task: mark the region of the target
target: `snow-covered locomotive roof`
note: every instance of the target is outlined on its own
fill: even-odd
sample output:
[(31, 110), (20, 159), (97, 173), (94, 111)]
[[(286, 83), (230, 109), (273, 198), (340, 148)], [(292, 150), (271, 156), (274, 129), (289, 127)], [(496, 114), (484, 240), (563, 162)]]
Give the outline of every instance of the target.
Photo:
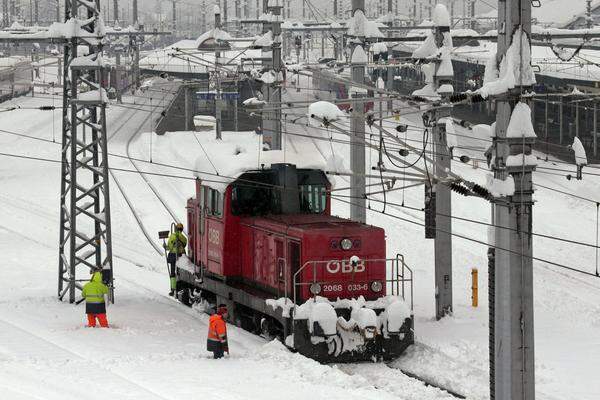
[(252, 132), (223, 132), (223, 140), (218, 140), (213, 137), (213, 133), (206, 133), (207, 137), (201, 139), (203, 151), (198, 152), (195, 167), (195, 176), (203, 180), (203, 184), (219, 191), (223, 192), (231, 182), (247, 171), (265, 168), (270, 168), (272, 164), (281, 163), (287, 163), (294, 164), (298, 168), (329, 170), (330, 164), (317, 154), (299, 154), (289, 151), (272, 150), (268, 151), (263, 150), (262, 135), (258, 135)]
[[(155, 136), (153, 153), (155, 161), (167, 163), (172, 163), (174, 158), (178, 159), (179, 164), (183, 163), (193, 168), (195, 177), (202, 179), (203, 184), (221, 192), (225, 190), (227, 186), (245, 172), (263, 168), (270, 168), (271, 164), (284, 163), (294, 164), (299, 168), (330, 170), (335, 170), (331, 162), (326, 161), (318, 154), (297, 154), (293, 152), (276, 150), (268, 151), (263, 150), (262, 136), (252, 132), (223, 132), (223, 140), (216, 140), (213, 132), (167, 132), (164, 136)], [(142, 134), (136, 139), (144, 143), (149, 142), (148, 134)], [(199, 141), (195, 141), (194, 134), (198, 137)]]

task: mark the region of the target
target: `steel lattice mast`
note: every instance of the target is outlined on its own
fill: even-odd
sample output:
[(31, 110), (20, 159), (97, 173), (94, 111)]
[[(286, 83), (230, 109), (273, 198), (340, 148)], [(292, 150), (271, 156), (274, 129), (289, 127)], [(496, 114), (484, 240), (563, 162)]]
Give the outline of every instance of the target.
[[(78, 271), (102, 267), (103, 279), (110, 287), (110, 296), (113, 300), (111, 226), (109, 192), (106, 122), (106, 97), (104, 71), (105, 66), (102, 60), (102, 45), (104, 30), (100, 12), (100, 0), (65, 0), (65, 21), (73, 27), (75, 34), (64, 44), (63, 83), (63, 116), (60, 219), (58, 295), (61, 300), (68, 293), (69, 302), (75, 302), (76, 290), (81, 288), (80, 281), (88, 279), (77, 279)], [(89, 49), (88, 57), (78, 57), (78, 52), (83, 48)]]

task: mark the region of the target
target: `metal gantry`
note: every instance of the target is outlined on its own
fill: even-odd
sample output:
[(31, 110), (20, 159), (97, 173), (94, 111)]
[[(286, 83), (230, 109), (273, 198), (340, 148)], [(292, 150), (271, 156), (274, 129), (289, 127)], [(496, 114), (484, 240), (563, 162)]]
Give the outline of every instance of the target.
[[(109, 285), (111, 301), (113, 297), (111, 224), (107, 148), (106, 112), (105, 66), (102, 60), (102, 44), (104, 33), (100, 12), (100, 0), (65, 0), (65, 21), (73, 23), (78, 32), (65, 43), (63, 70), (63, 120), (60, 207), (60, 229), (58, 281), (58, 295), (61, 300), (68, 294), (69, 303), (76, 302), (76, 291), (81, 288), (81, 282), (89, 279), (89, 275), (79, 275), (93, 269), (102, 268), (104, 282)], [(84, 49), (88, 49), (88, 55), (79, 53)]]

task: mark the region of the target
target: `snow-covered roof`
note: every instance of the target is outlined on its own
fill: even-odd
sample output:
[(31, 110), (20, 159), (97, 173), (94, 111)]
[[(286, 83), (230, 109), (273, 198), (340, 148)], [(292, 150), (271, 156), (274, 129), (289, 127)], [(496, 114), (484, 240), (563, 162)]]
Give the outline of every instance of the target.
[[(586, 0), (545, 0), (540, 2), (540, 6), (532, 8), (532, 17), (537, 20), (537, 24), (549, 25), (559, 27), (563, 27), (576, 19), (586, 12)], [(600, 1), (592, 1), (592, 8), (593, 8), (600, 4)]]
[[(335, 166), (328, 166), (328, 162), (323, 160), (320, 154), (301, 154), (277, 150), (263, 151), (262, 137), (253, 132), (223, 132), (222, 139), (217, 141), (213, 130), (205, 133), (191, 132), (168, 132), (163, 135), (153, 137), (153, 157), (158, 162), (170, 163), (174, 159), (194, 170), (193, 175), (198, 178), (202, 179), (204, 184), (217, 190), (223, 192), (231, 182), (245, 172), (263, 168), (269, 168), (271, 164), (282, 163), (289, 163), (294, 164), (299, 168), (306, 168), (326, 170), (336, 170)], [(150, 140), (147, 133), (142, 133), (135, 139), (137, 144), (144, 143)], [(202, 148), (199, 147), (194, 135), (200, 140)]]
[(203, 45), (208, 41), (213, 40), (226, 41), (232, 39), (231, 35), (227, 32), (219, 28), (214, 28), (204, 33), (199, 37), (197, 38), (195, 43), (197, 48), (199, 48)]
[[(146, 70), (150, 70), (158, 72), (177, 73), (207, 73), (210, 69), (214, 70), (215, 54), (210, 51), (200, 53), (197, 49), (197, 44), (198, 40), (182, 40), (172, 45), (151, 52), (140, 60), (140, 67)], [(244, 57), (252, 57), (257, 59), (261, 57), (261, 50), (248, 49), (250, 50), (226, 50), (222, 51), (220, 59), (222, 64), (222, 68), (229, 69), (233, 71), (237, 70), (242, 58), (239, 56), (240, 52), (244, 51)], [(247, 41), (240, 42), (236, 40), (236, 47), (243, 48), (251, 46), (254, 38), (250, 37)], [(187, 52), (194, 56), (186, 56)], [(198, 56), (202, 59), (198, 61)]]
[(376, 38), (384, 37), (384, 36), (379, 29), (379, 25), (377, 22), (368, 20), (363, 11), (361, 10), (357, 10), (352, 18), (348, 22), (346, 26), (348, 27), (348, 35), (359, 37)]

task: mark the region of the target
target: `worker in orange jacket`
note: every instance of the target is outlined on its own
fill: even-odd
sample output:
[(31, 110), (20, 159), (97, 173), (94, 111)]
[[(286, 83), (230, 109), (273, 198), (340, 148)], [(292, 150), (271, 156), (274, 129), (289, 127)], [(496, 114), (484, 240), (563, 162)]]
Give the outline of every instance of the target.
[(214, 359), (218, 359), (223, 357), (225, 352), (229, 353), (227, 338), (227, 330), (225, 320), (227, 318), (228, 312), (227, 308), (225, 304), (220, 304), (217, 309), (216, 313), (212, 315), (209, 320), (209, 325), (207, 343), (207, 350), (213, 352)]

